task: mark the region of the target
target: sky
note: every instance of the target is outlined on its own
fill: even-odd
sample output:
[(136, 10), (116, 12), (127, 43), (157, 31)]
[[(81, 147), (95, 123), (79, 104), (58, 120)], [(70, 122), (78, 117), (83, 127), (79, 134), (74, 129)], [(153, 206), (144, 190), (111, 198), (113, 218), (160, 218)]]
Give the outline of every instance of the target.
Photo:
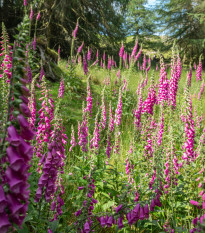
[(146, 5), (156, 5), (154, 4), (158, 1), (156, 0), (148, 0), (148, 4)]

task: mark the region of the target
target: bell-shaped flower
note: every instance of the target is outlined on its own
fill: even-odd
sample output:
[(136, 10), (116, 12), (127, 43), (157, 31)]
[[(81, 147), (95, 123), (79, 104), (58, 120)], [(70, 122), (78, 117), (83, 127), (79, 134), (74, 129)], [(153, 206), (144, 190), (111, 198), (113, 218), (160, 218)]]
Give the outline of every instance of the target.
[(155, 204), (156, 205), (160, 207), (161, 207), (161, 203), (159, 199), (159, 196), (156, 196), (154, 200)]
[(19, 147), (18, 148), (18, 149), (20, 153), (25, 159), (30, 160), (32, 158), (33, 154), (33, 147), (31, 146), (27, 143), (21, 138), (21, 143)]
[(19, 123), (22, 128), (28, 128), (29, 126), (29, 124), (26, 119), (22, 114), (19, 114), (17, 118)]
[(25, 86), (23, 85), (22, 84), (21, 89), (23, 96), (30, 97), (30, 92), (28, 88)]
[(23, 115), (27, 117), (31, 117), (32, 116), (30, 110), (26, 104), (25, 103), (21, 103), (20, 106), (20, 110)]
[(103, 228), (104, 228), (106, 224), (105, 221), (104, 216), (101, 216), (100, 219), (100, 223)]
[(110, 216), (108, 219), (106, 225), (107, 223), (107, 227), (111, 227), (113, 223), (113, 216)]
[(119, 217), (118, 220), (118, 225), (119, 229), (122, 229), (124, 227), (123, 222), (121, 217)]
[(16, 196), (14, 196), (10, 194), (8, 194), (7, 197), (8, 202), (9, 206), (9, 210), (10, 210), (12, 215), (17, 215), (15, 214), (20, 213), (22, 208), (23, 208), (24, 204), (23, 204), (17, 200)]
[[(0, 186), (0, 213), (3, 213), (7, 205), (7, 201), (5, 195), (4, 190), (2, 186)], [(0, 231), (1, 233), (1, 229)]]
[(138, 215), (140, 214), (138, 214), (140, 209), (140, 204), (139, 203), (137, 204), (136, 205), (133, 211)]
[(9, 146), (6, 151), (7, 151), (7, 155), (10, 163), (10, 167), (15, 171), (18, 171), (23, 165), (24, 164), (24, 160), (16, 150), (14, 147), (10, 146)]
[(117, 214), (122, 208), (123, 206), (121, 203), (119, 206), (115, 208)]
[(14, 146), (19, 146), (21, 142), (20, 136), (19, 135), (16, 129), (12, 124), (11, 126), (10, 126), (7, 128), (8, 136), (9, 143)]
[(144, 208), (142, 207), (140, 207), (139, 216), (140, 220), (144, 220), (145, 217), (144, 212)]
[(10, 224), (8, 216), (6, 213), (2, 213), (1, 215), (0, 213), (0, 232), (3, 233), (7, 233), (8, 232), (8, 228), (9, 228), (11, 224)]
[(149, 219), (149, 207), (147, 203), (144, 207), (144, 212), (145, 218)]
[(12, 192), (16, 193), (20, 193), (21, 188), (23, 184), (23, 180), (9, 167), (8, 167), (5, 173), (7, 180), (8, 178), (8, 183)]
[(90, 227), (88, 222), (87, 221), (84, 225), (84, 231), (85, 233), (89, 233), (90, 231)]

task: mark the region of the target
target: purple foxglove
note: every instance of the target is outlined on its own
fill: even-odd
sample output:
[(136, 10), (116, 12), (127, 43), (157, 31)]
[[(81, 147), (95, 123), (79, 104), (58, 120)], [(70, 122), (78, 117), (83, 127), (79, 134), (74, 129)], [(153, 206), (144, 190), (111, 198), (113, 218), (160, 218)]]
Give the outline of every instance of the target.
[(21, 189), (24, 184), (24, 182), (21, 177), (17, 176), (19, 175), (9, 167), (8, 167), (5, 173), (7, 180), (8, 178), (8, 183), (10, 187), (10, 190), (16, 194), (19, 194), (21, 191)]
[(101, 216), (100, 219), (100, 223), (103, 228), (104, 228), (106, 224), (105, 221), (104, 216)]
[(124, 204), (120, 204), (119, 206), (115, 208), (116, 213), (117, 213), (122, 209), (123, 205)]
[(107, 227), (111, 227), (113, 223), (113, 216), (110, 216), (108, 219), (106, 225), (107, 223)]
[(7, 155), (10, 163), (10, 167), (15, 171), (19, 171), (19, 170), (24, 164), (24, 160), (16, 150), (14, 147), (10, 146), (7, 149)]
[(118, 220), (118, 225), (119, 229), (122, 229), (124, 227), (123, 222), (121, 217), (119, 217)]
[(82, 47), (83, 49), (84, 42), (82, 42), (81, 46), (78, 48), (77, 53), (81, 53), (82, 51)]
[(17, 196), (14, 196), (10, 194), (9, 195), (8, 193), (7, 198), (9, 204), (9, 208), (11, 212), (12, 215), (14, 215), (18, 213), (23, 208), (24, 204), (20, 203), (16, 197)]
[(144, 207), (144, 212), (145, 218), (149, 219), (149, 207), (147, 203)]
[(139, 219), (142, 220), (144, 220), (145, 217), (144, 212), (144, 208), (142, 207), (140, 207), (139, 215)]
[(197, 206), (199, 206), (199, 202), (192, 200), (190, 200), (190, 204)]
[(119, 98), (117, 107), (115, 111), (115, 118), (114, 123), (118, 126), (120, 126), (121, 122), (122, 110), (122, 100), (121, 89), (119, 93)]
[(154, 200), (156, 206), (157, 205), (159, 207), (161, 207), (161, 203), (159, 197), (160, 196), (156, 196)]
[(25, 103), (21, 103), (20, 106), (20, 110), (23, 115), (27, 117), (31, 117), (32, 116), (30, 111), (28, 107)]
[(123, 42), (119, 52), (119, 56), (122, 58), (124, 53), (124, 49)]
[(133, 211), (134, 211), (134, 214), (135, 212), (138, 216), (140, 208), (140, 204), (139, 203), (137, 204), (136, 205)]
[(7, 130), (8, 134), (8, 138), (9, 142), (12, 146), (19, 146), (21, 142), (21, 139), (16, 129), (12, 124), (11, 126), (9, 126)]
[(83, 66), (84, 74), (87, 75), (88, 71), (87, 64), (85, 56), (83, 58)]
[(32, 22), (33, 16), (33, 9), (31, 5), (30, 15), (30, 19)]
[(155, 205), (156, 205), (154, 199), (152, 199), (151, 202), (150, 207), (150, 211), (154, 211)]
[(37, 21), (39, 21), (40, 17), (40, 11), (37, 16)]
[(82, 213), (82, 210), (80, 209), (76, 212), (75, 213), (76, 218), (78, 216)]
[(7, 233), (9, 228), (11, 225), (9, 221), (8, 215), (5, 213), (0, 213), (0, 232), (3, 233)]
[(89, 233), (90, 231), (90, 227), (88, 222), (87, 221), (84, 225), (84, 229), (85, 233)]
[(7, 205), (7, 202), (3, 187), (2, 186), (1, 184), (0, 186), (0, 215), (3, 213)]
[(73, 32), (72, 33), (73, 38), (74, 38), (75, 40), (78, 29), (78, 23), (77, 21), (76, 26)]
[(137, 51), (138, 45), (138, 40), (137, 40), (133, 49), (131, 56), (131, 58), (134, 58)]

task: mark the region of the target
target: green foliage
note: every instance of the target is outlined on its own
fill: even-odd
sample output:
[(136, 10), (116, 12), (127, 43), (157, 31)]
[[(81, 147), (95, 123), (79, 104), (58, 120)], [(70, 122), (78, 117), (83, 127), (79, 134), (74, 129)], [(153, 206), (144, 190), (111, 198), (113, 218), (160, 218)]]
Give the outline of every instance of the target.
[(203, 14), (205, 7), (204, 1), (202, 0), (193, 1), (193, 0), (167, 0), (159, 2), (158, 8), (159, 20), (160, 26), (165, 33), (170, 36), (170, 39), (176, 39), (179, 46), (180, 46), (181, 52), (187, 59), (187, 64), (191, 61), (198, 62), (198, 58), (200, 54), (204, 54), (205, 48), (205, 43), (204, 36), (205, 32), (204, 28), (205, 24), (205, 19)]

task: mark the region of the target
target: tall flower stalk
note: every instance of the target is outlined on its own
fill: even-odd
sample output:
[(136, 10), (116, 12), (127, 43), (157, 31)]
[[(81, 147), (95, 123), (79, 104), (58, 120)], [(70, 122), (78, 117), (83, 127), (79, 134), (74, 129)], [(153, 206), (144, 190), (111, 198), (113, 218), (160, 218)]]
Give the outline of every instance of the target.
[[(1, 162), (0, 169), (0, 200), (1, 206), (0, 217), (1, 221), (0, 228), (0, 232), (5, 232), (9, 231), (9, 227), (13, 225), (13, 229), (15, 229), (15, 224), (20, 227), (21, 227), (27, 212), (29, 201), (29, 186), (28, 179), (29, 175), (28, 171), (30, 167), (30, 161), (33, 155), (33, 149), (29, 142), (34, 137), (35, 133), (30, 128), (27, 119), (32, 115), (28, 107), (28, 101), (27, 97), (31, 95), (26, 85), (28, 78), (25, 74), (23, 79), (21, 76), (24, 72), (26, 64), (25, 60), (26, 56), (25, 46), (29, 30), (29, 20), (26, 15), (21, 25), (21, 29), (18, 37), (22, 40), (17, 42), (22, 46), (14, 46), (14, 55), (15, 59), (12, 60), (12, 71), (10, 83), (10, 88), (8, 100), (7, 120), (8, 124), (6, 122), (3, 139), (1, 140), (0, 155)], [(13, 114), (12, 120), (10, 122), (11, 114)], [(11, 108), (14, 111), (11, 113)]]

